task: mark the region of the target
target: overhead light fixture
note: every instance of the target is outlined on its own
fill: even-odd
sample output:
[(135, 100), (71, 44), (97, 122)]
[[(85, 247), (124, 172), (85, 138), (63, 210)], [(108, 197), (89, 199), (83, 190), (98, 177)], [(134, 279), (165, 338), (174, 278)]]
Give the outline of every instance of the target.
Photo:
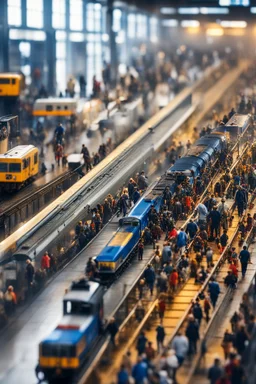
[(167, 27), (177, 27), (178, 25), (178, 20), (174, 19), (165, 19), (167, 20), (162, 20), (162, 26)]
[(246, 28), (247, 26), (247, 22), (245, 21), (236, 21), (222, 20), (224, 21), (220, 21), (220, 25), (224, 28)]
[(208, 28), (206, 31), (206, 35), (209, 36), (223, 36), (224, 32), (222, 28)]
[(219, 5), (222, 6), (249, 6), (250, 4), (250, 0), (219, 0)]
[(252, 14), (256, 14), (256, 7), (252, 7), (251, 6), (250, 11)]
[(200, 26), (200, 22), (197, 20), (185, 20), (181, 21), (181, 26), (184, 28), (196, 28)]
[(160, 13), (167, 15), (174, 14), (176, 14), (176, 8), (170, 7), (164, 7), (160, 8)]
[(200, 13), (205, 15), (212, 14), (229, 14), (229, 10), (228, 8), (214, 7), (201, 7), (200, 9)]
[(199, 14), (199, 8), (197, 7), (180, 7), (182, 8), (178, 8), (178, 13), (181, 14)]

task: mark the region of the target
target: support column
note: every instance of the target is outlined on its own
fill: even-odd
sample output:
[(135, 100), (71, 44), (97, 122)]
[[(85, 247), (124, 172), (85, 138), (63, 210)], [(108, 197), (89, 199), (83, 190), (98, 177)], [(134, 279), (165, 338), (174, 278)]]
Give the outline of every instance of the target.
[(110, 52), (111, 75), (111, 79), (114, 86), (116, 84), (117, 76), (117, 65), (118, 67), (117, 53), (116, 40), (115, 42), (116, 34), (112, 29), (113, 23), (113, 0), (108, 0), (107, 3), (107, 32), (109, 36)]
[(47, 76), (47, 89), (50, 95), (55, 95), (56, 89), (56, 42), (55, 31), (52, 27), (52, 0), (44, 0), (44, 23), (46, 34), (46, 47), (45, 45), (46, 53)]
[(9, 70), (9, 44), (8, 46), (9, 38), (8, 22), (7, 15), (7, 0), (1, 0), (0, 24), (0, 72), (8, 72)]

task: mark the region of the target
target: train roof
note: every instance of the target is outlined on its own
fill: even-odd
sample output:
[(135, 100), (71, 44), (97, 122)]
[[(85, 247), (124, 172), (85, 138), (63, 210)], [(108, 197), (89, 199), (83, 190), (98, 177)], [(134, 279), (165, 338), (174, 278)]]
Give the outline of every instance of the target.
[(1, 117), (0, 118), (0, 123), (6, 123), (15, 119), (19, 117), (16, 115), (6, 115)]
[(196, 143), (197, 146), (210, 146), (217, 149), (219, 147), (220, 143), (220, 139), (223, 141), (225, 141), (225, 136), (220, 134), (221, 135), (217, 135), (211, 134), (212, 135), (207, 135), (197, 140)]
[(11, 149), (4, 154), (0, 154), (0, 159), (11, 159), (9, 158), (15, 159), (19, 159), (24, 156), (28, 154), (31, 150), (36, 149), (36, 147), (32, 145), (20, 145)]
[(10, 78), (10, 77), (19, 79), (22, 78), (22, 75), (17, 73), (0, 73), (0, 78)]
[(235, 113), (231, 118), (226, 124), (225, 126), (227, 131), (227, 128), (237, 127), (242, 128), (246, 126), (251, 119), (251, 115), (250, 114), (244, 115), (245, 114), (241, 114)]
[(200, 168), (203, 166), (204, 162), (201, 158), (194, 156), (187, 156), (176, 160), (175, 164), (170, 168), (168, 169), (167, 174), (169, 174), (177, 172), (184, 172), (186, 171), (191, 172), (195, 172)]
[(130, 226), (120, 227), (116, 233), (111, 239), (109, 242), (99, 254), (95, 259), (99, 262), (103, 261), (106, 262), (114, 262), (119, 259), (120, 255), (123, 251), (123, 247), (125, 247), (132, 238), (133, 237), (133, 233), (137, 231), (139, 227), (136, 227), (129, 225)]
[[(154, 200), (156, 199), (153, 199), (145, 197), (145, 198), (140, 199), (139, 201), (134, 207), (129, 214), (128, 217), (135, 217), (139, 219), (146, 214), (144, 213), (146, 212), (150, 209), (151, 205), (154, 205)], [(156, 197), (157, 199), (157, 196)]]
[(76, 99), (72, 98), (39, 98), (41, 99), (36, 99), (34, 103), (34, 108), (38, 106), (38, 105), (40, 106), (43, 104), (60, 105), (66, 104), (68, 105), (72, 105), (76, 106), (77, 104), (77, 103)]
[(67, 292), (64, 297), (65, 302), (66, 301), (68, 300), (73, 301), (90, 302), (93, 296), (96, 292), (99, 289), (100, 285), (99, 283), (90, 281), (87, 285), (88, 288), (83, 289), (79, 290), (75, 289), (75, 290), (72, 289)]
[[(75, 344), (83, 337), (83, 333), (78, 329), (59, 329), (57, 328), (49, 334), (42, 342), (44, 344), (62, 344), (71, 345)], [(86, 316), (84, 319), (87, 320)]]

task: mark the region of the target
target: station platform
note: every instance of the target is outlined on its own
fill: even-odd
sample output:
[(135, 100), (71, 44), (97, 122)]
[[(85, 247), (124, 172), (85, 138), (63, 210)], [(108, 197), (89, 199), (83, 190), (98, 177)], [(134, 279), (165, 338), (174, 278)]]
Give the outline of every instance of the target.
[[(98, 254), (105, 244), (111, 233), (111, 236), (116, 227), (117, 223), (115, 223), (115, 228), (111, 227), (102, 230), (104, 241), (96, 241), (71, 262), (67, 266), (64, 270), (55, 277), (32, 303), (29, 307), (20, 312), (0, 336), (1, 347), (0, 354), (0, 384), (10, 384), (16, 382), (30, 384), (35, 383), (34, 368), (37, 364), (38, 352), (38, 343), (58, 324), (62, 311), (62, 302), (63, 296), (71, 281), (82, 275), (88, 258)], [(106, 311), (106, 315), (111, 315), (111, 306)], [(152, 255), (152, 249), (149, 249), (149, 256)], [(131, 272), (130, 279), (135, 280)], [(118, 291), (120, 295), (121, 290), (119, 286)], [(145, 264), (148, 261), (145, 256)]]

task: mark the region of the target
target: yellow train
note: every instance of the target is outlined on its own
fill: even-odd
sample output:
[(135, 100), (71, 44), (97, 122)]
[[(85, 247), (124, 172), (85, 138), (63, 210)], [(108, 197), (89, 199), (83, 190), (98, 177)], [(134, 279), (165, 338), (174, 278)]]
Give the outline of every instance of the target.
[(39, 171), (39, 152), (37, 148), (32, 145), (21, 145), (15, 147), (8, 151), (4, 154), (0, 154), (0, 187), (5, 190), (16, 190), (20, 188), (24, 185), (32, 181)]
[(19, 97), (21, 93), (21, 92), (24, 88), (24, 80), (22, 75), (21, 74), (11, 73), (0, 73), (0, 97)]

